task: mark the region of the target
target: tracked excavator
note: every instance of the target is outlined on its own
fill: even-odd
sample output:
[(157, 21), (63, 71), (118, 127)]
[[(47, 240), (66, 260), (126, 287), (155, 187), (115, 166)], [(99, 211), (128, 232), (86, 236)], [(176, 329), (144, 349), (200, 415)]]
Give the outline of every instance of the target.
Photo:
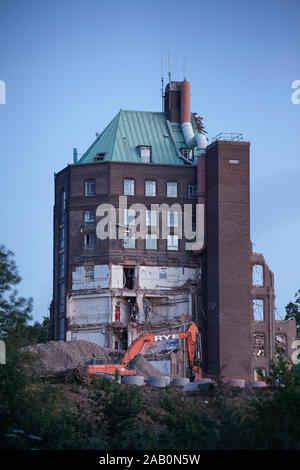
[(197, 374), (202, 378), (202, 369), (200, 368), (201, 354), (201, 343), (199, 330), (194, 322), (180, 324), (176, 327), (188, 326), (186, 331), (173, 332), (175, 331), (168, 332), (165, 330), (144, 333), (136, 339), (124, 353), (120, 363), (108, 364), (104, 364), (104, 358), (93, 357), (83, 365), (83, 369), (93, 374), (104, 375), (114, 375), (117, 373), (120, 375), (136, 375), (136, 370), (130, 368), (130, 366), (140, 353), (146, 348), (154, 344), (182, 339), (186, 341), (189, 367), (192, 373)]

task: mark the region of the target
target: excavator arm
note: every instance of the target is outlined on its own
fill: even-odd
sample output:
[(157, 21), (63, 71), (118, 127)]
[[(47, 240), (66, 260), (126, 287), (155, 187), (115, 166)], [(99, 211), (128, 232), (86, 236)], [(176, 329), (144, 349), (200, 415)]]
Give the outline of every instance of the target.
[(187, 347), (189, 366), (192, 371), (202, 376), (202, 370), (198, 365), (200, 360), (197, 357), (197, 343), (198, 345), (197, 337), (199, 331), (195, 323), (190, 322), (187, 331), (174, 332), (160, 332), (154, 333), (148, 332), (142, 335), (135, 340), (124, 354), (121, 364), (96, 364), (94, 363), (86, 364), (83, 368), (91, 373), (103, 375), (109, 374), (110, 375), (115, 374), (117, 370), (122, 375), (134, 375), (136, 371), (129, 369), (128, 366), (129, 362), (137, 356), (143, 349), (152, 345), (173, 340), (181, 339), (185, 339), (187, 343)]
[(148, 332), (139, 337), (132, 343), (128, 349), (124, 354), (122, 362), (122, 366), (126, 367), (130, 361), (136, 357), (143, 349), (152, 345), (153, 344), (157, 344), (161, 342), (165, 342), (178, 339), (186, 339), (187, 343), (187, 350), (188, 354), (189, 366), (193, 371), (201, 375), (202, 375), (202, 371), (200, 367), (196, 364), (195, 356), (197, 351), (197, 335), (199, 334), (199, 330), (194, 322), (191, 322), (187, 331), (181, 332), (174, 332), (154, 333)]

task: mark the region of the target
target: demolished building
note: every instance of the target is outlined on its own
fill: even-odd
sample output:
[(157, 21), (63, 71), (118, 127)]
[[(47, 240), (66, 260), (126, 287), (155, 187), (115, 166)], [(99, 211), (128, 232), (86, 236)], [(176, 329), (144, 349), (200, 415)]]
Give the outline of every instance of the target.
[[(274, 278), (262, 255), (253, 253), (250, 237), (250, 219), (249, 142), (244, 141), (241, 134), (220, 134), (208, 144), (201, 118), (191, 111), (189, 81), (168, 83), (164, 96), (164, 112), (120, 111), (78, 161), (76, 148), (73, 162), (55, 175), (53, 300), (51, 310), (51, 336), (53, 340), (86, 340), (117, 351), (126, 349), (135, 338), (146, 331), (175, 328), (184, 329), (190, 320), (195, 321), (201, 333), (202, 367), (205, 372), (213, 373), (225, 366), (225, 376), (250, 380), (257, 378), (258, 369), (268, 370), (270, 360), (276, 356), (276, 345), (284, 343), (285, 354), (290, 357), (296, 333), (294, 322), (274, 321)], [(147, 351), (147, 357), (161, 372), (185, 377), (188, 373), (184, 341), (165, 342), (158, 351)], [(197, 206), (202, 207), (204, 224), (201, 228), (200, 247), (187, 242), (187, 237), (180, 235), (186, 206), (191, 208), (190, 229), (198, 234)], [(99, 237), (99, 225), (112, 208), (117, 208), (114, 228), (107, 222), (107, 237)], [(136, 222), (141, 204), (146, 208), (145, 218), (146, 234), (144, 238), (136, 236)], [(126, 198), (126, 206), (121, 216), (120, 196)], [(163, 220), (168, 229), (162, 237)]]

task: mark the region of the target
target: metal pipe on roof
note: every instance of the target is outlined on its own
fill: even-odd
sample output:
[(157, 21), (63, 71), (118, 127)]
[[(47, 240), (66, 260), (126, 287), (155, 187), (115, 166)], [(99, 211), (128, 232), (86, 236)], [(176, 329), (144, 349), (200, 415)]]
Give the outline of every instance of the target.
[(73, 163), (76, 164), (77, 164), (78, 160), (78, 153), (77, 148), (73, 148)]
[(198, 132), (195, 136), (191, 122), (191, 102), (190, 83), (185, 79), (181, 84), (181, 125), (186, 144), (190, 148), (197, 147), (197, 155), (198, 159), (197, 166), (197, 204), (204, 204), (204, 218), (203, 222), (204, 226), (204, 238), (202, 248), (198, 250), (194, 250), (194, 254), (197, 255), (201, 254), (206, 248), (206, 154), (207, 140), (205, 136)]
[(181, 84), (181, 125), (185, 140), (186, 143), (189, 148), (197, 147), (197, 155), (204, 154), (207, 146), (207, 140), (205, 136), (198, 132), (195, 136), (191, 122), (191, 102), (190, 95), (191, 97), (190, 88), (190, 83), (185, 79)]

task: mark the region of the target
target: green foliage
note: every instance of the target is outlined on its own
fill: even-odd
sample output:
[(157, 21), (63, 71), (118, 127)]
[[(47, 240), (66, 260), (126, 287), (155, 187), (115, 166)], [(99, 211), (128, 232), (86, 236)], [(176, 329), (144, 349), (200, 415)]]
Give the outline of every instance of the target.
[(5, 365), (0, 365), (0, 437), (0, 442), (4, 433), (10, 431), (15, 426), (19, 419), (20, 415), (20, 404), (22, 403), (26, 384), (26, 379), (22, 371), (20, 363), (20, 358), (16, 355), (13, 357), (9, 357)]
[[(46, 317), (41, 324), (28, 325), (33, 300), (18, 297), (14, 287), (20, 280), (12, 253), (0, 246), (0, 338), (5, 340), (8, 352), (6, 365), (0, 365), (0, 448), (23, 449), (64, 449), (183, 450), (216, 449), (220, 450), (243, 449), (282, 450), (293, 449), (300, 450), (300, 367), (281, 357), (271, 364), (270, 372), (266, 378), (268, 385), (267, 389), (250, 391), (226, 386), (221, 375), (214, 377), (214, 387), (203, 387), (203, 394), (190, 401), (179, 392), (168, 386), (162, 394), (160, 407), (154, 409), (138, 387), (119, 385), (117, 372), (114, 381), (94, 377), (88, 383), (78, 380), (72, 380), (73, 393), (85, 387), (89, 397), (88, 412), (83, 406), (77, 407), (65, 399), (66, 388), (71, 385), (37, 380), (24, 374), (24, 363), (30, 369), (31, 357), (19, 351), (22, 346), (36, 342), (42, 342), (48, 339), (49, 321)], [(287, 305), (287, 317), (296, 319), (299, 328), (300, 291), (298, 291), (295, 303)]]
[(163, 396), (161, 405), (165, 413), (154, 414), (153, 417), (159, 424), (163, 426), (157, 437), (157, 442), (156, 447), (159, 449), (182, 450), (214, 448), (214, 443), (217, 438), (214, 419), (210, 417), (206, 411), (204, 406), (200, 404), (187, 402), (182, 400), (182, 396), (177, 394), (172, 391), (166, 391)]
[[(281, 358), (275, 365), (273, 362), (271, 372), (267, 378), (269, 385), (267, 389), (243, 390), (244, 397), (241, 401), (241, 392), (225, 385), (221, 378), (216, 379), (214, 387), (204, 396), (193, 397), (191, 401), (181, 393), (168, 386), (161, 394), (161, 400), (158, 409), (146, 399), (139, 387), (121, 385), (113, 381), (97, 378), (88, 385), (90, 404), (89, 412), (83, 407), (72, 407), (64, 399), (65, 384), (35, 383), (27, 383), (16, 364), (10, 364), (1, 377), (1, 383), (5, 382), (5, 387), (1, 389), (0, 403), (1, 427), (0, 440), (2, 448), (12, 447), (26, 449), (34, 446), (43, 449), (58, 449), (179, 450), (210, 450), (259, 449), (266, 450), (289, 449), (300, 449), (299, 422), (300, 418), (299, 372), (296, 367)], [(12, 434), (14, 429), (21, 430), (24, 434), (15, 439), (4, 436)], [(42, 440), (32, 443), (28, 436), (33, 434)], [(79, 393), (82, 385), (74, 384), (75, 390)], [(247, 400), (248, 395), (252, 401)]]
[[(12, 397), (6, 397), (5, 404), (1, 409), (6, 415), (7, 420), (6, 423), (1, 422), (1, 431), (0, 448), (28, 449), (34, 446), (43, 449), (68, 449), (77, 448), (82, 445), (83, 431), (85, 423), (83, 418), (79, 419), (71, 408), (59, 394), (59, 391), (49, 384), (41, 384), (32, 386), (28, 389), (22, 388), (22, 394), (18, 394), (14, 393), (14, 401), (9, 407), (7, 401)], [(14, 432), (15, 429), (20, 430), (15, 437)], [(31, 438), (32, 434), (36, 438)]]
[(0, 281), (0, 339), (4, 340), (6, 344), (8, 352), (23, 345), (23, 332), (27, 323), (31, 318), (30, 314), (32, 310), (32, 299), (30, 298), (18, 297), (17, 291), (13, 287), (22, 280), (18, 274), (12, 251), (7, 251), (2, 245), (0, 248), (0, 266), (1, 270)]
[(18, 293), (15, 287), (21, 280), (14, 260), (14, 254), (10, 251), (6, 250), (4, 246), (0, 246), (0, 339), (6, 342), (7, 354), (14, 354), (15, 350), (27, 345), (42, 342), (49, 341), (49, 319), (44, 317), (42, 324), (36, 321), (32, 326), (27, 323), (32, 319), (31, 314), (33, 306), (33, 300), (31, 297), (27, 298), (18, 296)]
[(49, 317), (43, 317), (43, 320), (41, 324), (37, 321), (32, 325), (27, 325), (26, 328), (26, 340), (27, 344), (44, 343), (48, 341), (49, 341), (50, 337), (50, 321)]
[(58, 389), (48, 384), (41, 384), (39, 387), (29, 390), (26, 395), (23, 405), (24, 414), (19, 426), (28, 434), (35, 434), (41, 438), (41, 447), (49, 449), (61, 449), (73, 447), (77, 444), (77, 436), (81, 427), (80, 422), (72, 410), (70, 406), (60, 394)]
[(241, 412), (238, 406), (233, 406), (232, 400), (239, 394), (226, 386), (220, 377), (215, 382), (215, 386), (208, 392), (208, 396), (204, 397), (201, 393), (191, 401), (184, 399), (183, 395), (168, 389), (163, 395), (161, 405), (165, 412), (153, 416), (164, 428), (159, 433), (156, 447), (160, 449), (185, 450), (201, 449), (205, 450), (222, 449), (235, 449), (241, 447)]
[(13, 253), (5, 248), (3, 245), (0, 245), (0, 296), (2, 297), (3, 293), (11, 289), (11, 287), (19, 283), (21, 279), (17, 271), (17, 267), (13, 258)]
[(289, 302), (287, 306), (285, 307), (286, 311), (285, 320), (295, 320), (296, 322), (297, 333), (297, 337), (300, 338), (300, 289), (296, 292), (295, 297), (295, 301), (293, 302)]
[(106, 441), (107, 448), (118, 449), (132, 449), (137, 448), (137, 442), (140, 440), (138, 426), (138, 417), (142, 410), (142, 400), (140, 395), (137, 391), (135, 387), (123, 387), (115, 381), (111, 381), (102, 377), (98, 382), (97, 386), (91, 395), (91, 399), (93, 403), (93, 407), (97, 430), (102, 434), (102, 438)]
[(249, 443), (253, 448), (258, 449), (269, 450), (276, 449), (280, 450), (293, 449), (300, 450), (300, 376), (298, 367), (281, 356), (276, 363), (271, 362), (271, 371), (267, 378), (267, 382), (269, 386), (268, 390), (257, 390), (255, 400), (251, 403), (246, 424), (248, 428), (255, 432), (248, 432)]

